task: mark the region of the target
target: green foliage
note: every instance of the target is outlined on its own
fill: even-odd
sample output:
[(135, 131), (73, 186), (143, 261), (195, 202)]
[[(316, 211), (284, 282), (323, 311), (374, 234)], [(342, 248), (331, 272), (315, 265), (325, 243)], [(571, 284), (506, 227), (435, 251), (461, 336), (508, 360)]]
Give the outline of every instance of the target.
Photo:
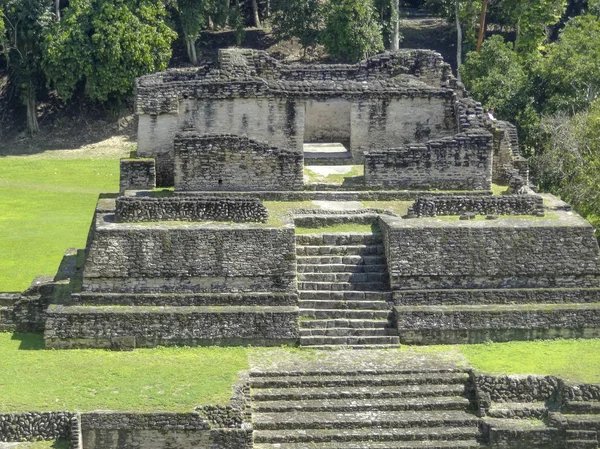
[(571, 19), (562, 32), (557, 42), (547, 46), (547, 55), (543, 62), (540, 75), (543, 81), (545, 100), (544, 111), (548, 113), (559, 111), (565, 111), (573, 113), (581, 110), (597, 99), (600, 93), (600, 20), (597, 16), (587, 15)]
[(286, 39), (297, 38), (305, 49), (313, 46), (317, 44), (320, 30), (323, 28), (324, 16), (324, 9), (320, 0), (297, 0), (293, 1), (285, 0), (275, 0), (273, 7), (274, 14), (272, 21), (273, 32), (278, 39)]
[(351, 62), (355, 62), (384, 49), (381, 31), (381, 26), (377, 23), (376, 16), (371, 0), (340, 0), (328, 4), (326, 16), (326, 27), (322, 35), (322, 42), (329, 54), (335, 59)]
[(54, 275), (66, 249), (70, 247), (82, 248), (85, 244), (96, 201), (100, 192), (118, 192), (119, 159), (70, 159), (66, 160), (44, 159), (38, 156), (0, 158), (0, 245), (0, 291), (22, 291), (29, 285), (34, 277), (41, 275)]
[(248, 368), (247, 349), (238, 347), (171, 348), (139, 349), (133, 352), (119, 352), (98, 350), (52, 351), (38, 350), (43, 348), (43, 339), (37, 335), (0, 333), (0, 380), (1, 412), (42, 411), (63, 410), (78, 411), (105, 410), (150, 412), (163, 411), (192, 412), (195, 406), (203, 404), (227, 404), (232, 394), (231, 390), (239, 371)]
[(524, 54), (529, 54), (537, 49), (543, 44), (546, 39), (546, 27), (557, 23), (565, 12), (567, 0), (530, 0), (526, 1), (518, 0), (503, 0), (498, 3), (497, 7), (504, 24), (514, 26), (517, 31), (517, 36), (516, 47), (518, 52)]
[(245, 19), (243, 14), (239, 7), (231, 8), (229, 16), (229, 25), (233, 28), (236, 40), (236, 46), (240, 47), (245, 33)]
[(600, 230), (600, 100), (596, 100), (586, 111), (568, 117), (564, 112), (542, 118), (539, 134), (540, 145), (537, 152), (531, 160), (533, 174), (540, 188), (554, 193), (560, 196), (572, 205), (581, 214), (591, 220), (596, 227)]
[(600, 16), (600, 0), (589, 0), (588, 3), (588, 10), (590, 14), (593, 14), (597, 16)]
[(207, 2), (204, 0), (177, 0), (177, 7), (184, 35), (188, 38), (196, 40), (199, 36), (201, 31), (206, 27), (207, 21), (207, 17), (211, 10), (207, 8)]
[(575, 382), (600, 383), (600, 339), (591, 339), (589, 340), (562, 340), (482, 344), (472, 345), (460, 345), (460, 351), (475, 369), (492, 374), (528, 374), (551, 375)]
[(527, 67), (519, 56), (513, 49), (513, 45), (505, 42), (499, 34), (491, 37), (484, 42), (480, 52), (470, 52), (467, 56), (466, 61), (461, 67), (461, 75), (466, 87), (473, 97), (482, 103), (485, 108), (494, 107), (496, 116), (501, 119), (513, 121), (518, 125), (522, 136), (527, 134), (528, 130), (537, 127), (537, 114), (533, 106), (534, 101), (532, 95), (529, 74)]
[(42, 65), (48, 78), (56, 87), (60, 95), (67, 99), (71, 96), (78, 82), (84, 82), (86, 95), (91, 99), (104, 101), (112, 97), (121, 97), (131, 94), (135, 77), (148, 73), (165, 69), (171, 55), (171, 44), (177, 35), (164, 23), (165, 10), (160, 0), (73, 0), (63, 12), (63, 20), (52, 25), (44, 35)]
[[(459, 20), (464, 31), (464, 36), (467, 48), (474, 49), (477, 39), (477, 33), (482, 5), (481, 0), (459, 0)], [(449, 22), (454, 23), (455, 17), (456, 0), (425, 0), (425, 7), (433, 12), (446, 18)]]

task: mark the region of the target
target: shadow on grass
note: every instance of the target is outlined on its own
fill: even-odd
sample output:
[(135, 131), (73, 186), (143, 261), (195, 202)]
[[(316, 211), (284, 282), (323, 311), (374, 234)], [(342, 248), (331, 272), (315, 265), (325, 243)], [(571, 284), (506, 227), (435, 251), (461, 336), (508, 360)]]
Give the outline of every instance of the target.
[(45, 349), (44, 339), (42, 334), (24, 333), (13, 333), (11, 339), (11, 340), (15, 340), (20, 341), (19, 350), (41, 350)]

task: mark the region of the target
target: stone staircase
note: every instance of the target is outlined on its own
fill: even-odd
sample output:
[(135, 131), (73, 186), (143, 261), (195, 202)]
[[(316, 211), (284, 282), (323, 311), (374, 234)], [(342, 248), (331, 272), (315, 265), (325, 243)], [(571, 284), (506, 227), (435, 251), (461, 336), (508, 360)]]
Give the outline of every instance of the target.
[(575, 402), (570, 402), (565, 406), (564, 415), (567, 422), (566, 439), (566, 449), (598, 449), (600, 446), (600, 402), (586, 401), (577, 401)]
[(391, 296), (389, 289), (389, 279), (383, 244), (378, 234), (316, 234), (296, 236), (300, 317), (300, 342), (302, 346), (324, 349), (342, 345), (357, 348), (379, 348), (397, 345), (399, 340), (396, 331), (390, 326)]
[(463, 395), (469, 374), (458, 369), (413, 371), (396, 369), (370, 370), (330, 370), (325, 371), (290, 371), (252, 372), (250, 377), (254, 449), (362, 449), (473, 448), (480, 447), (479, 438), (478, 418), (466, 412), (469, 402)]

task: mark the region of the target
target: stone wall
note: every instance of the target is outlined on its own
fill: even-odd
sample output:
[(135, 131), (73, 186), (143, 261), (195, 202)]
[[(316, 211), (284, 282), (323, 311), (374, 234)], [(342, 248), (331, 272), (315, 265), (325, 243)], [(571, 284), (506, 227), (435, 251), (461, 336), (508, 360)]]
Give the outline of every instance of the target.
[(32, 412), (20, 413), (0, 414), (0, 442), (15, 442), (45, 440), (67, 439), (70, 437), (72, 422), (76, 417), (74, 413), (62, 411), (57, 412)]
[(375, 187), (416, 188), (426, 188), (445, 190), (487, 190), (491, 189), (492, 151), (492, 138), (490, 134), (482, 131), (471, 131), (453, 137), (430, 141), (425, 144), (413, 144), (397, 148), (371, 151), (365, 154), (365, 182), (367, 186)]
[(197, 448), (208, 449), (243, 449), (251, 447), (251, 432), (240, 429), (211, 429), (210, 425), (196, 413), (165, 413), (143, 414), (104, 412), (82, 414), (81, 425), (83, 436), (83, 444), (85, 449), (118, 449), (138, 447), (143, 447), (149, 449), (166, 449), (175, 447), (185, 449)]
[(294, 229), (290, 227), (282, 228), (265, 227), (249, 224), (223, 225), (214, 224), (164, 225), (119, 224), (111, 222), (113, 214), (97, 214), (90, 238), (84, 270), (83, 291), (135, 293), (262, 292), (293, 292), (296, 288), (296, 265)]
[(442, 138), (456, 134), (456, 121), (454, 107), (455, 96), (453, 92), (447, 90), (429, 93), (415, 89), (411, 95), (387, 95), (382, 98), (376, 95), (371, 96), (367, 99), (352, 100), (350, 147), (354, 163), (362, 163), (364, 159), (364, 152), (376, 152), (380, 150), (385, 153), (387, 149), (416, 142), (427, 142), (432, 139)]
[(191, 132), (177, 134), (174, 145), (175, 163), (175, 190), (182, 191), (241, 190), (298, 190), (303, 188), (303, 154), (297, 151), (278, 148), (243, 137), (227, 135), (201, 135)]
[(511, 195), (477, 196), (479, 197), (456, 195), (458, 196), (432, 197), (422, 197), (416, 200), (412, 207), (409, 210), (409, 215), (414, 215), (417, 217), (431, 217), (449, 215), (460, 215), (466, 212), (471, 212), (480, 215), (544, 215), (544, 211), (543, 198), (536, 195)]
[(268, 306), (254, 307), (223, 307), (217, 306), (199, 307), (79, 306), (64, 306), (50, 305), (44, 335), (46, 347), (58, 349), (87, 348), (133, 349), (137, 347), (154, 347), (160, 345), (196, 346), (201, 345), (237, 345), (276, 346), (284, 344), (296, 344), (299, 337), (297, 307), (272, 307)]
[(305, 116), (304, 143), (332, 142), (341, 143), (346, 145), (350, 145), (351, 127), (351, 102), (347, 100), (333, 99), (335, 100), (307, 100), (305, 104), (306, 111)]
[(515, 304), (544, 304), (577, 303), (583, 304), (588, 303), (600, 303), (600, 288), (594, 288), (585, 289), (579, 288), (556, 288), (522, 289), (508, 288), (504, 289), (455, 289), (433, 290), (398, 290), (393, 293), (393, 300), (396, 305), (412, 306), (417, 305), (472, 305)]
[[(152, 157), (156, 159), (157, 167), (157, 184), (163, 186), (173, 185), (174, 150), (173, 145), (177, 133), (184, 129), (192, 128), (200, 134), (219, 134), (228, 133), (268, 142), (275, 147), (292, 149), (301, 154), (302, 150), (304, 129), (304, 105), (293, 99), (279, 98), (219, 98), (183, 99), (174, 113), (157, 115), (140, 115), (138, 130), (138, 155), (142, 157)], [(237, 85), (232, 85), (231, 89), (236, 89)]]
[(120, 160), (120, 191), (123, 192), (126, 190), (150, 190), (156, 187), (156, 168), (154, 159), (139, 159), (127, 158)]
[(600, 338), (600, 306), (596, 304), (583, 305), (579, 304), (559, 305), (542, 304), (527, 307), (507, 305), (473, 306), (450, 306), (394, 307), (395, 319), (401, 343), (408, 344), (471, 344), (492, 341), (496, 342), (562, 338)]
[(591, 226), (579, 216), (559, 211), (553, 211), (553, 217), (549, 219), (508, 218), (490, 221), (484, 220), (458, 221), (426, 218), (407, 220), (381, 215), (380, 220), (386, 251), (392, 290), (478, 288), (492, 289), (497, 288), (600, 287), (600, 251)]
[(492, 375), (481, 373), (475, 373), (473, 379), (475, 386), (477, 397), (481, 408), (488, 409), (491, 402), (497, 402), (501, 403), (510, 402), (543, 402), (548, 400), (554, 396), (558, 391), (562, 381), (553, 376), (527, 375)]
[(210, 198), (177, 196), (171, 197), (122, 197), (116, 199), (116, 206), (115, 217), (118, 222), (146, 222), (169, 221), (220, 221), (241, 223), (246, 222), (266, 222), (268, 218), (268, 211), (259, 199), (251, 198)]

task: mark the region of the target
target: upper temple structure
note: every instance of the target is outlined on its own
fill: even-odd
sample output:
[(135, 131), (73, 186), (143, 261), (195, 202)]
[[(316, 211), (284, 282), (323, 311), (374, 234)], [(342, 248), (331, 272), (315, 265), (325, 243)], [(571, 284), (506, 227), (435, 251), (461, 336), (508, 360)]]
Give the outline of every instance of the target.
[(316, 65), (282, 64), (259, 50), (222, 49), (216, 65), (156, 73), (137, 79), (136, 109), (139, 119), (137, 155), (121, 160), (120, 195), (99, 199), (85, 251), (79, 251), (50, 284), (55, 287), (51, 296), (43, 288), (31, 289), (16, 300), (10, 319), (16, 328), (43, 327), (47, 348), (104, 347), (123, 349), (161, 345), (297, 344), (313, 347), (389, 347), (400, 343), (431, 344), (600, 336), (600, 252), (592, 226), (556, 197), (534, 194), (529, 185), (527, 161), (519, 156), (516, 128), (509, 123), (488, 119), (480, 104), (469, 98), (438, 53), (421, 49), (381, 54), (355, 65)]

